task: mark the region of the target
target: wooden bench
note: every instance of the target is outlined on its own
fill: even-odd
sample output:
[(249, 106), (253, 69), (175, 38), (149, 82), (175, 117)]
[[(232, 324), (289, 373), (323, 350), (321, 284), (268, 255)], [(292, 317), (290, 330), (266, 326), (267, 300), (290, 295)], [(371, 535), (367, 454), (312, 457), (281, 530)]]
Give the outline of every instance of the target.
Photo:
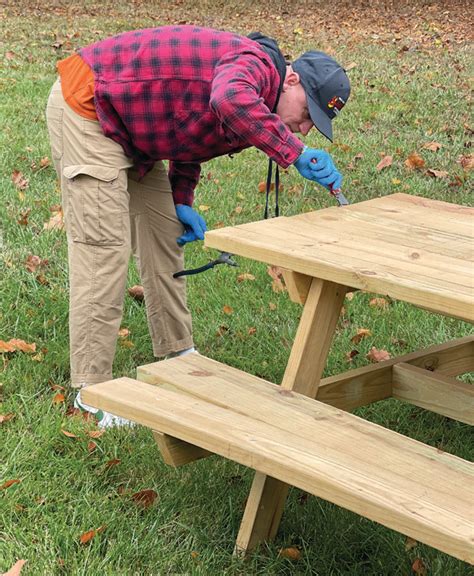
[[(268, 476), (316, 495), (468, 562), (474, 562), (473, 529), (473, 501), (474, 467), (464, 460), (369, 422), (349, 413), (196, 354), (139, 367), (138, 380), (122, 378), (91, 386), (83, 390), (83, 399), (86, 403), (134, 421), (153, 430), (167, 462), (176, 465), (214, 453), (236, 461)], [(324, 380), (319, 389), (324, 391)]]

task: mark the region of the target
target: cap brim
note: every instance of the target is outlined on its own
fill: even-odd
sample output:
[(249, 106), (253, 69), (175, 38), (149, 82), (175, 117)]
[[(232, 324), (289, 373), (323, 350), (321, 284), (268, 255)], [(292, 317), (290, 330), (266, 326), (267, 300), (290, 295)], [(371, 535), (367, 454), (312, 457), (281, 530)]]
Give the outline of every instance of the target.
[(312, 121), (314, 125), (321, 133), (332, 142), (333, 138), (332, 125), (331, 120), (325, 113), (308, 94), (306, 94), (309, 113)]

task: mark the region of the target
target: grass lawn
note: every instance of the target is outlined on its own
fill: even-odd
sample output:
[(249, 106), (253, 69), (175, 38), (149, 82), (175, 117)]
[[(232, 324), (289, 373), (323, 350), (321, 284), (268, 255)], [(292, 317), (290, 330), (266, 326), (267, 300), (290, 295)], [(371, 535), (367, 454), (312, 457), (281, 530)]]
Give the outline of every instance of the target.
[[(112, 430), (94, 439), (95, 425), (69, 414), (74, 395), (69, 388), (67, 255), (64, 231), (43, 226), (57, 213), (60, 197), (50, 156), (44, 113), (48, 92), (55, 78), (55, 62), (82, 45), (125, 30), (171, 23), (195, 23), (247, 33), (256, 29), (278, 38), (285, 53), (294, 57), (312, 46), (333, 53), (349, 70), (353, 88), (351, 100), (335, 124), (336, 141), (330, 145), (315, 132), (305, 139), (309, 145), (328, 148), (345, 177), (343, 191), (352, 203), (398, 191), (467, 205), (472, 203), (472, 157), (473, 125), (469, 107), (473, 62), (468, 1), (399, 2), (341, 3), (330, 15), (324, 2), (275, 2), (273, 6), (246, 0), (237, 5), (216, 0), (157, 2), (44, 2), (4, 2), (0, 16), (0, 148), (2, 158), (0, 180), (0, 340), (20, 339), (35, 346), (35, 351), (0, 354), (2, 400), (0, 426), (0, 570), (6, 571), (19, 559), (27, 560), (22, 575), (149, 575), (180, 574), (366, 576), (407, 575), (466, 576), (471, 573), (469, 565), (333, 505), (293, 488), (276, 541), (261, 547), (244, 562), (231, 556), (252, 474), (241, 466), (214, 457), (176, 470), (165, 466), (148, 429)], [(275, 382), (281, 381), (301, 311), (283, 292), (274, 292), (266, 266), (239, 258), (239, 269), (219, 268), (188, 280), (189, 303), (193, 313), (196, 346), (203, 354)], [(347, 302), (336, 333), (325, 376), (369, 363), (366, 355), (373, 346), (397, 355), (473, 332), (469, 324), (428, 313), (388, 298), (384, 307), (368, 305), (373, 295), (357, 292)], [(226, 157), (204, 164), (196, 202), (211, 228), (262, 219), (264, 198), (257, 185), (265, 179), (267, 159), (260, 151), (250, 149), (232, 158)], [(466, 459), (473, 459), (472, 438), (467, 425), (392, 400), (357, 410), (361, 416)], [(134, 376), (136, 366), (154, 361), (143, 305), (127, 296), (122, 324), (129, 334), (119, 339), (114, 374)], [(290, 215), (329, 206), (334, 202), (322, 188), (302, 180), (293, 168), (282, 174), (281, 214)], [(186, 248), (187, 266), (199, 266), (214, 256), (198, 242)], [(154, 490), (158, 496), (152, 506), (142, 507), (133, 496), (142, 490)], [(280, 549), (291, 546), (300, 549), (299, 560), (282, 557)], [(361, 327), (371, 331), (358, 345), (350, 340)], [(411, 169), (405, 161), (419, 155), (425, 165)], [(378, 171), (376, 167), (384, 156), (392, 156), (392, 165)], [(141, 283), (131, 263), (128, 286)], [(238, 282), (238, 274), (251, 273), (256, 279)], [(81, 535), (96, 530), (89, 543), (81, 543)], [(349, 362), (347, 353), (359, 351)]]

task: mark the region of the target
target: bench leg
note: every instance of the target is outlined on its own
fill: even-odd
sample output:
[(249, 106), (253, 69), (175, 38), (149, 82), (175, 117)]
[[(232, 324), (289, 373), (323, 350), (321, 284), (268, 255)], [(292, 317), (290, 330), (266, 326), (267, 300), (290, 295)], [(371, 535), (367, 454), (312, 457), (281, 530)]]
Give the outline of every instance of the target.
[[(347, 289), (346, 287), (330, 282), (313, 278), (281, 387), (315, 398)], [(244, 554), (264, 540), (271, 540), (277, 532), (283, 511), (289, 487), (281, 482), (256, 471), (237, 539), (236, 553)]]

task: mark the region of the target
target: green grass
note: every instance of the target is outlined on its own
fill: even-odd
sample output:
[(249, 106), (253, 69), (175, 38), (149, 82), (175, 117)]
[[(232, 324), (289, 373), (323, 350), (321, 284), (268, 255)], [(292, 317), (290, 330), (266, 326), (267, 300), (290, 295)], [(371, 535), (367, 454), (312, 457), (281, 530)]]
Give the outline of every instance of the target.
[[(175, 5), (176, 14), (163, 13), (152, 3), (141, 11), (139, 4), (115, 3), (106, 14), (89, 2), (91, 18), (59, 8), (42, 13), (6, 11), (1, 23), (0, 107), (2, 166), (0, 185), (1, 244), (0, 277), (0, 339), (20, 338), (37, 344), (37, 353), (4, 355), (0, 362), (3, 403), (0, 413), (16, 415), (0, 427), (1, 464), (0, 483), (13, 479), (22, 480), (0, 493), (0, 570), (6, 570), (19, 558), (27, 559), (23, 574), (153, 575), (159, 574), (236, 575), (409, 575), (414, 558), (421, 557), (431, 576), (469, 575), (469, 566), (422, 544), (406, 551), (404, 536), (293, 488), (276, 541), (260, 548), (245, 562), (231, 555), (252, 475), (247, 469), (215, 457), (177, 470), (164, 466), (149, 430), (112, 430), (96, 440), (97, 450), (88, 453), (86, 431), (93, 426), (66, 415), (66, 405), (54, 405), (52, 385), (69, 386), (66, 236), (61, 232), (43, 230), (52, 206), (61, 202), (53, 168), (33, 169), (49, 152), (44, 115), (45, 102), (54, 77), (54, 62), (69, 50), (117, 31), (184, 19), (245, 31), (257, 27), (270, 34), (273, 30), (261, 15), (236, 21), (222, 3), (208, 1), (201, 15)], [(352, 99), (336, 124), (337, 141), (328, 147), (345, 176), (344, 191), (352, 203), (397, 191), (464, 204), (472, 203), (472, 179), (456, 161), (469, 150), (468, 78), (473, 56), (467, 46), (432, 43), (412, 52), (400, 51), (400, 42), (357, 42), (343, 33), (331, 45), (344, 63), (354, 62)], [(189, 280), (188, 287), (197, 347), (203, 354), (276, 382), (281, 380), (302, 309), (274, 291), (264, 265), (239, 258), (239, 269), (220, 268)], [(401, 302), (390, 302), (387, 311), (368, 306), (369, 294), (355, 293), (340, 321), (327, 366), (326, 376), (349, 369), (345, 354), (354, 348), (350, 338), (363, 326), (373, 333), (359, 344), (352, 366), (363, 366), (372, 345), (396, 355), (471, 333), (470, 325), (422, 311)], [(205, 164), (196, 204), (210, 206), (205, 215), (210, 228), (261, 219), (265, 197), (256, 188), (265, 177), (267, 158), (253, 149), (231, 158), (222, 158)], [(358, 410), (357, 414), (466, 459), (473, 458), (468, 426), (391, 400)], [(153, 361), (143, 306), (127, 297), (122, 325), (129, 329), (133, 348), (118, 343), (114, 374), (134, 376), (136, 366)], [(289, 215), (325, 207), (333, 203), (326, 193), (289, 171), (282, 176), (281, 214)], [(421, 171), (408, 171), (403, 162), (414, 150), (422, 155), (428, 167), (449, 172), (449, 178), (433, 179)], [(30, 253), (48, 259), (43, 284), (23, 264)], [(153, 489), (160, 495), (151, 509), (140, 509), (130, 495), (142, 489)], [(187, 266), (201, 265), (213, 256), (197, 243), (186, 248)], [(278, 556), (279, 548), (291, 545), (301, 547), (301, 559), (295, 563)], [(295, 54), (311, 45), (300, 36), (288, 35), (283, 42)], [(12, 170), (20, 170), (30, 182), (22, 197), (11, 181)], [(84, 546), (79, 543), (80, 534), (104, 525), (106, 529)], [(393, 155), (393, 166), (379, 173), (375, 168), (383, 153)], [(437, 153), (422, 149), (422, 144), (434, 140), (443, 145)], [(237, 283), (237, 274), (250, 271), (256, 280)], [(327, 146), (316, 133), (306, 139), (313, 146)], [(30, 210), (27, 227), (17, 224), (21, 211)], [(319, 36), (323, 48), (333, 41), (325, 29)], [(129, 286), (140, 282), (135, 270), (130, 267)], [(295, 16), (290, 27), (304, 26), (303, 16)], [(78, 434), (78, 440), (63, 436), (61, 427)], [(58, 37), (66, 42), (61, 49), (51, 47)], [(107, 461), (120, 458), (119, 465), (107, 468)], [(66, 404), (71, 405), (74, 393), (66, 391)], [(223, 312), (225, 305), (233, 307), (231, 316)]]

